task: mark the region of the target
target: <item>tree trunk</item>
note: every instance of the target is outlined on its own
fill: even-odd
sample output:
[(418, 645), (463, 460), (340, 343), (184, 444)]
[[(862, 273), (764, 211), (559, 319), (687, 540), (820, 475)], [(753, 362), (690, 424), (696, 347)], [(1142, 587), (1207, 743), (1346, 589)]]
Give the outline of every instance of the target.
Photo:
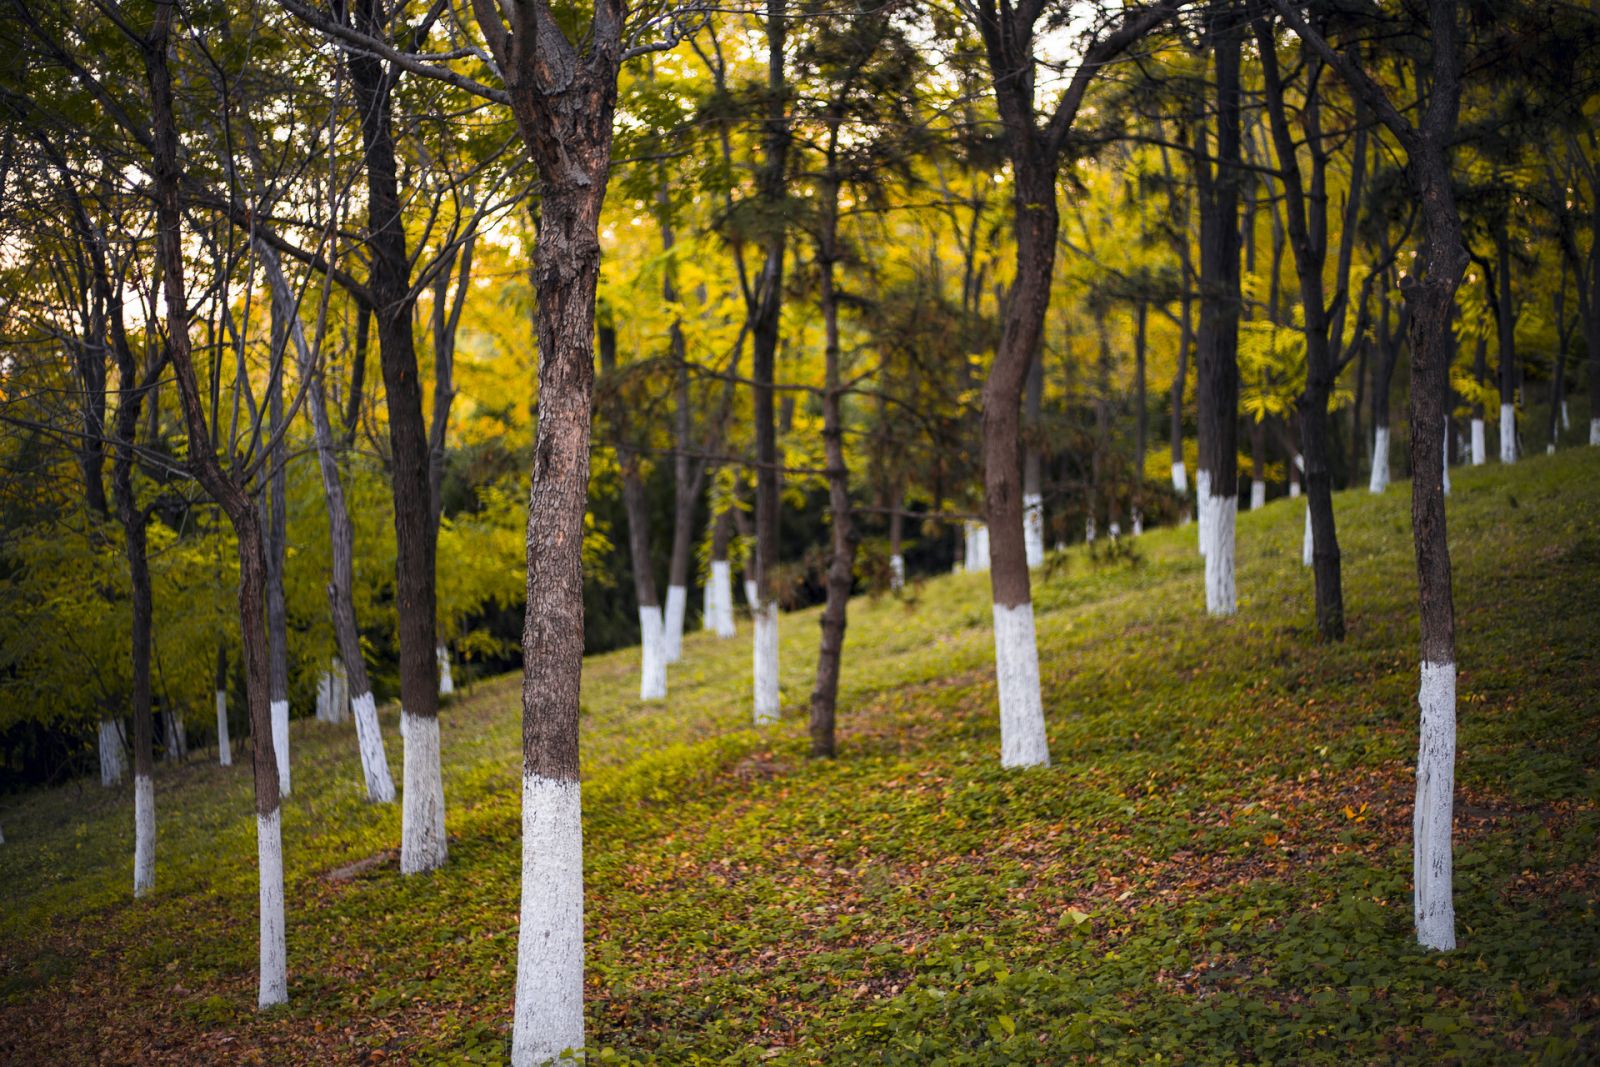
[(720, 512), (713, 522), (710, 569), (708, 583), (705, 593), (704, 626), (714, 631), (720, 639), (735, 636), (731, 566), (728, 556), (729, 544), (734, 530), (732, 508)]
[(232, 757), (227, 702), (227, 658), (226, 645), (219, 641), (214, 690), (215, 696), (216, 726), (218, 742), (218, 758), (220, 766), (232, 766)]
[(1201, 310), (1197, 345), (1200, 409), (1200, 517), (1206, 559), (1205, 574), (1207, 612), (1213, 615), (1232, 615), (1236, 610), (1234, 567), (1234, 536), (1237, 505), (1237, 436), (1239, 383), (1237, 353), (1240, 286), (1238, 207), (1240, 149), (1239, 36), (1236, 13), (1227, 5), (1207, 13), (1207, 25), (1215, 56), (1217, 105), (1215, 174), (1206, 162), (1197, 159), (1195, 172), (1200, 181)]
[(903, 490), (897, 482), (890, 490), (889, 506), (891, 510), (889, 520), (890, 572), (891, 589), (894, 592), (901, 592), (905, 583), (905, 566), (903, 552)]
[(1028, 373), (1025, 389), (1025, 415), (1027, 431), (1023, 447), (1023, 487), (1025, 547), (1028, 568), (1041, 566), (1044, 559), (1044, 521), (1041, 485), (1041, 457), (1037, 438), (1042, 399), (1043, 375), (1043, 362), (1041, 354), (1033, 360)]
[(1137, 307), (1135, 346), (1137, 423), (1136, 429), (1135, 494), (1132, 520), (1134, 536), (1143, 532), (1143, 489), (1145, 477), (1148, 431), (1148, 411), (1146, 370), (1148, 302), (1142, 299)]
[[(692, 409), (685, 339), (681, 322), (675, 315), (669, 330), (669, 344), (674, 376), (674, 522), (668, 570), (668, 586), (664, 622), (664, 653), (666, 664), (676, 663), (681, 659), (689, 580), (689, 569), (695, 509), (703, 487), (706, 462), (692, 458)], [(671, 308), (679, 302), (672, 259), (675, 237), (671, 224), (669, 194), (664, 181), (658, 192), (658, 217), (663, 249), (667, 256), (663, 274), (663, 300)]]
[[(392, 121), (392, 95), (398, 77), (381, 61), (356, 49), (348, 59), (361, 122), (367, 184), (369, 275), (388, 413), (396, 542), (396, 581), (404, 755), (401, 858), (401, 873), (410, 874), (440, 867), (448, 857), (439, 748), (437, 646), (435, 638), (437, 529), (432, 519), (429, 444), (412, 329), (413, 294), (409, 282), (410, 267), (398, 181)], [(357, 29), (382, 39), (386, 34), (386, 13), (374, 0), (360, 0), (355, 6)]]
[[(649, 510), (644, 485), (639, 472), (639, 457), (630, 442), (626, 399), (619, 388), (615, 395), (615, 405), (611, 417), (622, 481), (622, 495), (629, 526), (629, 544), (641, 633), (641, 665), (640, 700), (665, 700), (667, 693), (667, 663), (662, 617), (650, 552)], [(607, 314), (598, 324), (599, 359), (602, 373), (614, 383), (616, 373), (615, 330)]]
[(1187, 498), (1188, 482), (1183, 450), (1182, 412), (1187, 373), (1189, 352), (1193, 343), (1192, 300), (1186, 295), (1182, 302), (1180, 321), (1180, 337), (1177, 367), (1171, 389), (1170, 438), (1172, 487), (1180, 497)]
[(157, 202), (157, 242), (162, 274), (168, 353), (177, 381), (190, 444), (190, 466), (197, 479), (228, 515), (237, 537), (240, 560), (239, 603), (253, 749), (253, 772), (257, 818), (259, 887), (259, 955), (258, 1006), (265, 1008), (287, 1000), (280, 806), (276, 760), (273, 752), (268, 694), (268, 655), (265, 643), (265, 557), (257, 509), (243, 489), (224, 474), (213, 450), (194, 370), (188, 337), (187, 298), (184, 274), (177, 126), (172, 108), (171, 76), (166, 62), (175, 5), (170, 0), (160, 0), (144, 57), (150, 87), (154, 182)]
[[(1481, 466), (1487, 462), (1486, 448), (1485, 411), (1481, 400), (1473, 405), (1471, 429), (1471, 443), (1472, 465)], [(1474, 373), (1477, 386), (1482, 390), (1487, 376), (1487, 338), (1480, 332), (1476, 341), (1474, 363)]]
[(394, 791), (375, 703), (361, 648), (353, 600), (353, 529), (343, 491), (332, 425), (328, 415), (321, 375), (317, 369), (315, 355), (306, 342), (288, 285), (282, 274), (276, 253), (262, 240), (256, 240), (256, 250), (272, 290), (275, 306), (281, 305), (306, 391), (305, 405), (310, 413), (329, 523), (331, 564), (327, 592), (338, 655), (329, 676), (329, 721), (342, 720), (342, 701), (335, 681), (341, 673), (357, 694), (351, 701), (368, 800), (377, 803), (393, 802)]
[(1500, 459), (1502, 463), (1514, 463), (1517, 457), (1516, 418), (1517, 358), (1515, 348), (1515, 313), (1513, 308), (1508, 225), (1507, 217), (1497, 216), (1494, 235), (1496, 247), (1496, 273), (1495, 316), (1497, 329), (1499, 365), (1500, 409), (1499, 433)]
[(287, 345), (288, 327), (284, 301), (271, 301), (271, 360), (268, 388), (269, 434), (273, 442), (268, 455), (268, 478), (262, 497), (266, 556), (269, 669), (269, 691), (274, 750), (278, 765), (280, 795), (287, 796), (291, 791), (286, 604), (283, 585), (286, 554), (286, 449), (283, 437), (283, 363)]

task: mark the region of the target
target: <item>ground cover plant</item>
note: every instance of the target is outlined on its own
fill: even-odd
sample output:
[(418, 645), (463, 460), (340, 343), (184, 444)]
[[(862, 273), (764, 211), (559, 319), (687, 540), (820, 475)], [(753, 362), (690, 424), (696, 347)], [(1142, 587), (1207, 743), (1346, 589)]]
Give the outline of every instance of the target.
[[(1350, 637), (1340, 645), (1314, 644), (1309, 572), (1300, 561), (1304, 501), (1288, 499), (1239, 517), (1239, 615), (1206, 617), (1193, 525), (1050, 555), (1034, 593), (1052, 767), (1000, 769), (986, 577), (948, 576), (852, 604), (835, 761), (807, 760), (804, 710), (815, 652), (814, 610), (783, 618), (781, 723), (749, 726), (749, 645), (690, 634), (667, 704), (639, 703), (633, 651), (589, 658), (582, 688), (588, 1057), (599, 1062), (749, 1063), (1372, 1062), (1593, 1062), (1600, 1041), (1600, 453), (1578, 449), (1516, 465), (1454, 471), (1448, 505), (1461, 667), (1456, 842), (1458, 950), (1426, 954), (1411, 939), (1410, 832), (1416, 738), (1415, 593), (1405, 492), (1337, 494)], [(155, 771), (162, 822), (155, 892), (128, 900), (131, 791), (75, 784), (13, 796), (0, 809), (0, 1060), (18, 1063), (496, 1063), (509, 1054), (520, 866), (518, 678), (474, 684), (441, 713), (450, 861), (427, 876), (398, 877), (399, 811), (364, 802), (349, 725), (295, 722), (296, 785), (283, 810), (290, 1002), (256, 1012), (254, 822), (247, 776), (205, 763)]]

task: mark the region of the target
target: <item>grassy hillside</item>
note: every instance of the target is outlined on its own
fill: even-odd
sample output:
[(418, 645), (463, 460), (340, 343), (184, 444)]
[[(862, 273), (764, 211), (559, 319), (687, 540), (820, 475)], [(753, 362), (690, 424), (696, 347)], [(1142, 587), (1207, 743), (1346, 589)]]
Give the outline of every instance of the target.
[[(1338, 496), (1350, 640), (1331, 648), (1312, 642), (1309, 572), (1299, 564), (1304, 503), (1288, 500), (1240, 517), (1239, 616), (1206, 618), (1194, 527), (1148, 534), (1129, 556), (1096, 560), (1074, 549), (1035, 578), (1052, 769), (1000, 771), (986, 575), (937, 579), (907, 595), (852, 603), (841, 703), (841, 759), (807, 761), (802, 717), (816, 651), (815, 613), (783, 617), (784, 723), (760, 732), (749, 726), (749, 641), (690, 636), (665, 705), (639, 705), (633, 649), (585, 665), (583, 726), (590, 1041), (596, 1058), (663, 1062), (926, 1063), (1539, 1060), (1592, 1063), (1600, 1048), (1600, 448), (1456, 473), (1449, 505), (1460, 647), (1456, 954), (1425, 956), (1410, 944), (1409, 848), (1417, 647), (1408, 486)], [(507, 677), (473, 688), (443, 715), (451, 862), (437, 874), (401, 879), (396, 864), (399, 809), (362, 803), (353, 730), (300, 721), (292, 728), (295, 792), (284, 804), (291, 1004), (255, 1012), (254, 842), (248, 764), (158, 770), (158, 892), (131, 902), (131, 793), (86, 782), (9, 801), (0, 812), (0, 1062), (243, 1063), (502, 1062), (508, 1050), (518, 899), (519, 680)], [(392, 708), (383, 719), (398, 781), (400, 746)]]

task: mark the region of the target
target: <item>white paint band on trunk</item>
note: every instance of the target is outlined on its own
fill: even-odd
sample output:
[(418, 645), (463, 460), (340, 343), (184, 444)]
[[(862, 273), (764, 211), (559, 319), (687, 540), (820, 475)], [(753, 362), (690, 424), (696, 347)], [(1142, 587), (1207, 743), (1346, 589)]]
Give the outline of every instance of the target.
[(1563, 399), (1560, 404), (1560, 422), (1562, 430), (1570, 430), (1570, 414), (1567, 400)]
[(710, 584), (707, 590), (708, 612), (707, 623), (719, 637), (726, 638), (736, 636), (732, 593), (731, 564), (726, 560), (716, 560), (711, 563)]
[(776, 602), (771, 602), (754, 613), (753, 648), (753, 678), (754, 722), (759, 725), (778, 721), (780, 712), (778, 609)]
[(511, 1063), (517, 1067), (535, 1067), (560, 1059), (564, 1053), (581, 1054), (584, 1042), (583, 996), (584, 974), (582, 828), (580, 785), (574, 781), (559, 781), (525, 773), (522, 796), (522, 878)]
[(1251, 489), (1251, 498), (1250, 511), (1259, 510), (1265, 506), (1267, 493), (1267, 485), (1264, 480), (1253, 479)]
[(402, 709), (405, 726), (404, 734), (401, 869), (403, 874), (419, 873), (442, 866), (447, 858), (447, 845), (445, 829), (445, 807), (441, 773), (439, 722), (437, 716), (412, 715)]
[(368, 800), (375, 803), (388, 803), (394, 800), (394, 787), (388, 764), (373, 694), (369, 691), (359, 695), (351, 702)]
[(316, 701), (316, 719), (320, 722), (331, 722), (332, 682), (331, 673), (326, 671), (319, 674)]
[(151, 777), (135, 774), (135, 845), (134, 868), (134, 897), (143, 897), (154, 885), (156, 820), (153, 784)]
[(1387, 427), (1378, 427), (1374, 433), (1374, 441), (1371, 472), (1369, 480), (1369, 492), (1376, 494), (1385, 493), (1389, 480), (1389, 462), (1390, 432)]
[(997, 690), (1000, 708), (1001, 744), (1001, 764), (1008, 768), (1048, 766), (1050, 761), (1043, 712), (1034, 617), (1031, 601), (1011, 607), (993, 603), (993, 621), (995, 645)]
[(1314, 559), (1314, 537), (1309, 502), (1305, 511), (1305, 518), (1302, 548), (1302, 564), (1306, 567), (1312, 566)]
[(1096, 524), (1093, 514), (1087, 517), (1085, 525), (1085, 539), (1086, 543), (1091, 544), (1096, 540)]
[(1188, 488), (1185, 464), (1181, 460), (1171, 464), (1171, 480), (1174, 491), (1181, 496), (1187, 495)]
[(640, 699), (646, 701), (666, 699), (667, 691), (665, 644), (661, 611), (658, 605), (641, 605), (638, 609), (641, 632), (641, 666)]
[(262, 1009), (285, 1003), (287, 998), (284, 877), (281, 829), (281, 808), (275, 808), (271, 813), (257, 816), (258, 840), (259, 972), (258, 1007)]
[(220, 689), (215, 691), (216, 728), (218, 740), (218, 757), (220, 766), (231, 766), (232, 762), (226, 691)]
[(1142, 511), (1135, 507), (1132, 514), (1132, 532), (1135, 537), (1140, 536), (1143, 532), (1143, 524)]
[(1208, 613), (1216, 617), (1236, 614), (1235, 566), (1235, 527), (1237, 500), (1235, 496), (1213, 497), (1202, 523), (1209, 519), (1210, 530), (1205, 566), (1206, 601)]
[(1600, 418), (1592, 418), (1590, 423), (1589, 444), (1592, 446), (1600, 446)]
[(669, 584), (665, 609), (664, 624), (664, 660), (667, 665), (680, 662), (682, 654), (682, 641), (687, 601), (687, 587)]
[(1486, 436), (1484, 420), (1480, 418), (1472, 418), (1471, 423), (1471, 461), (1473, 466), (1483, 466), (1486, 462)]
[(756, 582), (752, 579), (746, 578), (743, 583), (745, 593), (747, 601), (747, 607), (753, 612), (759, 607), (758, 598), (758, 591)]
[(1210, 473), (1202, 469), (1196, 474), (1198, 524), (1198, 546), (1200, 554), (1204, 556), (1208, 554), (1211, 531), (1211, 524), (1208, 518), (1211, 504), (1210, 481)]
[(98, 726), (98, 750), (101, 773), (101, 785), (109, 787), (119, 784), (126, 772), (126, 766), (120, 724), (116, 719), (100, 719)]
[(897, 553), (890, 555), (890, 583), (891, 591), (896, 592), (903, 590), (905, 582), (905, 569), (903, 555)]
[(290, 795), (291, 787), (290, 753), (289, 748), (289, 704), (287, 700), (271, 701), (270, 714), (272, 739), (279, 776), (280, 795), (285, 796)]
[(1448, 496), (1451, 490), (1450, 477), (1449, 444), (1449, 432), (1447, 419), (1445, 433), (1443, 437), (1442, 462), (1442, 487), (1444, 495)]
[(1044, 525), (1041, 494), (1024, 494), (1024, 526), (1026, 559), (1028, 568), (1034, 568), (1042, 565), (1044, 558)]
[(1454, 663), (1421, 663), (1419, 696), (1420, 721), (1414, 825), (1414, 918), (1417, 939), (1422, 946), (1444, 952), (1455, 949), (1452, 879), (1452, 836), (1454, 769), (1456, 742), (1456, 669)]
[(1505, 463), (1514, 463), (1517, 457), (1516, 442), (1516, 429), (1515, 408), (1513, 404), (1503, 403), (1500, 408), (1500, 462)]
[(449, 649), (447, 645), (441, 644), (436, 647), (436, 656), (439, 674), (439, 695), (452, 695), (455, 690), (453, 679)]

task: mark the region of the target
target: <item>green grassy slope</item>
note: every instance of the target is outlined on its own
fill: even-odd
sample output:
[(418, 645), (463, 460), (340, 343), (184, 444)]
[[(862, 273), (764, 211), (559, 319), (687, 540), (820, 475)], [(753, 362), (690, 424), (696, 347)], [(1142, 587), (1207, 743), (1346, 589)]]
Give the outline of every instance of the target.
[[(999, 767), (986, 575), (940, 579), (895, 599), (853, 602), (841, 702), (841, 760), (808, 762), (802, 720), (818, 638), (815, 612), (783, 617), (784, 723), (761, 733), (749, 726), (749, 641), (692, 635), (664, 705), (637, 703), (636, 649), (593, 659), (585, 667), (583, 733), (590, 1039), (595, 1057), (668, 1062), (897, 1063), (1543, 1060), (1582, 1063), (1600, 1055), (1600, 450), (1578, 449), (1505, 469), (1457, 470), (1449, 503), (1460, 645), (1456, 954), (1427, 957), (1410, 945), (1409, 847), (1417, 646), (1407, 484), (1337, 497), (1351, 639), (1335, 648), (1312, 642), (1309, 573), (1299, 565), (1303, 502), (1278, 502), (1240, 518), (1239, 616), (1206, 619), (1194, 527), (1141, 537), (1136, 559), (1094, 560), (1074, 549), (1035, 580), (1052, 768), (1004, 773)], [(255, 1012), (254, 852), (248, 764), (159, 770), (157, 893), (131, 902), (131, 794), (85, 783), (8, 801), (0, 814), (0, 1062), (499, 1062), (506, 1056), (513, 986), (519, 862), (518, 679), (481, 684), (444, 712), (451, 861), (442, 872), (402, 880), (394, 860), (399, 810), (363, 804), (352, 728), (294, 724), (295, 793), (284, 804), (291, 1004), (265, 1016)], [(392, 708), (383, 721), (397, 781), (400, 749)]]

